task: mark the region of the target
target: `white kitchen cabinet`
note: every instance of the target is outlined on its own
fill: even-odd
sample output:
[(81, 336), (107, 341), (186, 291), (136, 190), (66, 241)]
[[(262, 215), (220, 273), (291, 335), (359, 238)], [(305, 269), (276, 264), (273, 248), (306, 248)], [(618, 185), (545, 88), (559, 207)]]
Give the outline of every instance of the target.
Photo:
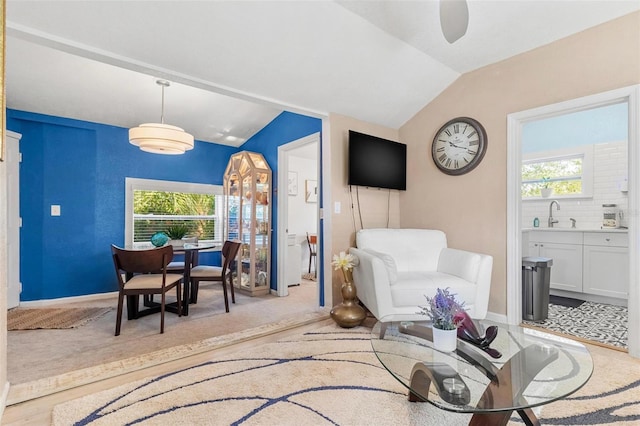
[(551, 258), (553, 262), (550, 273), (550, 287), (554, 289), (577, 292), (583, 292), (583, 248), (581, 244), (569, 244), (541, 241), (530, 241), (528, 245), (529, 249), (529, 255), (539, 257)]
[(583, 292), (591, 294), (626, 299), (628, 295), (629, 271), (628, 238), (626, 233), (585, 233), (583, 252)]

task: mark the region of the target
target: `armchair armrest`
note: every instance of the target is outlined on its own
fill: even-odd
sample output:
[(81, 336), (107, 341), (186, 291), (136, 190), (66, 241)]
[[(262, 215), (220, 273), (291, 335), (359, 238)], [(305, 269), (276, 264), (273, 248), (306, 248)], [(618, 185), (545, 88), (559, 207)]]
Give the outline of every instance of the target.
[(371, 312), (377, 318), (381, 318), (388, 314), (393, 313), (389, 276), (387, 267), (381, 259), (368, 251), (351, 247), (348, 252), (358, 258), (358, 261), (353, 269), (353, 278), (357, 293), (358, 298)]
[(444, 248), (441, 253), (438, 263), (438, 271), (459, 277), (477, 286), (476, 301), (475, 300), (476, 309), (473, 317), (477, 319), (482, 319), (486, 317), (491, 284), (491, 280), (493, 259), (492, 256), (460, 250), (448, 248)]

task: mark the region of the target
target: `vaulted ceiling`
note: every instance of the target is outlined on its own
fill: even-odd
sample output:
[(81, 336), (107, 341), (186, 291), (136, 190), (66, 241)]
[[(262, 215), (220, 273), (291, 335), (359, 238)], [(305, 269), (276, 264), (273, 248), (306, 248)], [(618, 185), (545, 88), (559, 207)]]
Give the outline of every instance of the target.
[(450, 45), (441, 33), (437, 0), (411, 1), (29, 1), (7, 0), (6, 76), (8, 108), (127, 127), (160, 120), (161, 88), (154, 83), (159, 77), (173, 82), (165, 91), (165, 122), (184, 128), (199, 140), (238, 146), (284, 110), (320, 117), (332, 112), (397, 129), (463, 73), (491, 64), (640, 9), (638, 0), (557, 1), (535, 0), (468, 0), (469, 26), (466, 35)]

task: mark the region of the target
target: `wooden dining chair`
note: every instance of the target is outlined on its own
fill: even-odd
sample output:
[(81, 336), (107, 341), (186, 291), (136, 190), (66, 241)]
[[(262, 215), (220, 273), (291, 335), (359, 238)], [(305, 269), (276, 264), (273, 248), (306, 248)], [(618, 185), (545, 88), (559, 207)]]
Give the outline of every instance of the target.
[(160, 333), (164, 333), (165, 294), (172, 288), (176, 288), (178, 316), (181, 316), (181, 288), (182, 274), (167, 273), (167, 267), (173, 256), (173, 246), (167, 246), (145, 250), (125, 250), (112, 244), (112, 256), (119, 284), (117, 315), (115, 336), (120, 334), (124, 300), (125, 296), (153, 295), (157, 294), (161, 295), (160, 309), (161, 317)]
[(317, 277), (317, 235), (311, 235), (307, 232), (307, 241), (309, 249), (309, 266), (308, 273), (311, 273), (311, 265), (313, 259), (314, 267), (314, 273)]
[(191, 285), (191, 301), (197, 304), (197, 299), (200, 281), (213, 281), (222, 283), (224, 298), (226, 312), (229, 312), (229, 308), (227, 288), (227, 281), (230, 288), (232, 299), (232, 303), (235, 303), (235, 297), (230, 265), (235, 260), (242, 242), (226, 240), (221, 250), (223, 258), (222, 266), (217, 266), (199, 265), (192, 268), (190, 277)]

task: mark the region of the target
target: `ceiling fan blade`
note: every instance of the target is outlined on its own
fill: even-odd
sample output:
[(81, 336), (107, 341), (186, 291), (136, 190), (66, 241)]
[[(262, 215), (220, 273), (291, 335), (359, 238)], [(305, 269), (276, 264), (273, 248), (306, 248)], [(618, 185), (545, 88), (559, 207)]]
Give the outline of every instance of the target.
[(440, 21), (443, 34), (446, 40), (451, 44), (464, 36), (467, 30), (469, 19), (468, 5), (466, 0), (440, 0), (439, 4), (440, 16)]

